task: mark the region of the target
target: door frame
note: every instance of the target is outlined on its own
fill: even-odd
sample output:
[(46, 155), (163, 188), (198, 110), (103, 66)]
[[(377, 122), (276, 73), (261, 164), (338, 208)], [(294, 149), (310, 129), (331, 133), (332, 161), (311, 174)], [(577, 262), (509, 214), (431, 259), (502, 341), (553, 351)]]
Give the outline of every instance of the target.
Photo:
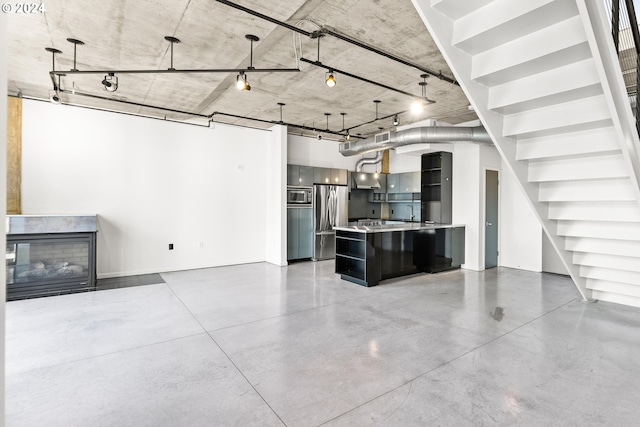
[(486, 201), (487, 171), (496, 171), (498, 178), (498, 226), (497, 231), (498, 235), (497, 242), (498, 253), (497, 260), (497, 266), (500, 266), (500, 252), (501, 216), (501, 208), (500, 185), (501, 176), (500, 175), (501, 171), (497, 168), (484, 166), (482, 174), (481, 199), (482, 209), (481, 207), (480, 224), (480, 229), (481, 263), (481, 270), (485, 270), (486, 260)]

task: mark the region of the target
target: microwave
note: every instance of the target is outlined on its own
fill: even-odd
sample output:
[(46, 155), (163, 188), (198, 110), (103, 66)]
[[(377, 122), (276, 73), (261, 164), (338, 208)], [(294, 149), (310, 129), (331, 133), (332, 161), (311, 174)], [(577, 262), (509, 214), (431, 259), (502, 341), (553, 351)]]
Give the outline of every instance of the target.
[(312, 188), (300, 188), (289, 187), (287, 190), (287, 205), (312, 205)]

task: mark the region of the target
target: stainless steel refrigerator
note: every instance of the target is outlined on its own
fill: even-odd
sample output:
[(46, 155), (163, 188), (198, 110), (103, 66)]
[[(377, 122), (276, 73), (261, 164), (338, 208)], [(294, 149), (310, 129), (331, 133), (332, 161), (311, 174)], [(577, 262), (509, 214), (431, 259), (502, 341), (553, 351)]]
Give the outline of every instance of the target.
[(334, 226), (346, 226), (348, 222), (348, 189), (346, 186), (326, 185), (314, 185), (314, 249), (313, 260), (322, 260), (335, 258), (335, 235)]

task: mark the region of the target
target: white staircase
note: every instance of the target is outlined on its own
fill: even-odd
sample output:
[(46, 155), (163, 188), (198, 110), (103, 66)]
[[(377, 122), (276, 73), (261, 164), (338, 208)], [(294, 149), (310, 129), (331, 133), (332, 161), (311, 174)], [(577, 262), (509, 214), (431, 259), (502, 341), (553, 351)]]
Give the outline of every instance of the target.
[(640, 307), (640, 145), (602, 0), (412, 0), (415, 6), (506, 163), (518, 179), (541, 223), (583, 297), (588, 300), (603, 300)]

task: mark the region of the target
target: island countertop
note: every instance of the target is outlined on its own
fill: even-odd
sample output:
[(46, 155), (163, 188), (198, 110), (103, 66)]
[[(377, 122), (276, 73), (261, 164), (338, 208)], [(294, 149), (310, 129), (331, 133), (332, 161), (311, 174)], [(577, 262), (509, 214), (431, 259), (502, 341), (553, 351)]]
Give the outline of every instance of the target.
[(402, 224), (388, 224), (368, 226), (359, 225), (347, 226), (340, 226), (334, 227), (334, 230), (362, 233), (379, 233), (383, 232), (406, 231), (419, 230), (438, 229), (466, 227), (461, 224), (437, 224), (415, 223), (404, 223)]
[(375, 286), (382, 280), (421, 272), (434, 273), (461, 267), (464, 261), (465, 226), (452, 224), (405, 223), (368, 226), (360, 225), (335, 227), (336, 256), (335, 271), (344, 279), (365, 286)]

